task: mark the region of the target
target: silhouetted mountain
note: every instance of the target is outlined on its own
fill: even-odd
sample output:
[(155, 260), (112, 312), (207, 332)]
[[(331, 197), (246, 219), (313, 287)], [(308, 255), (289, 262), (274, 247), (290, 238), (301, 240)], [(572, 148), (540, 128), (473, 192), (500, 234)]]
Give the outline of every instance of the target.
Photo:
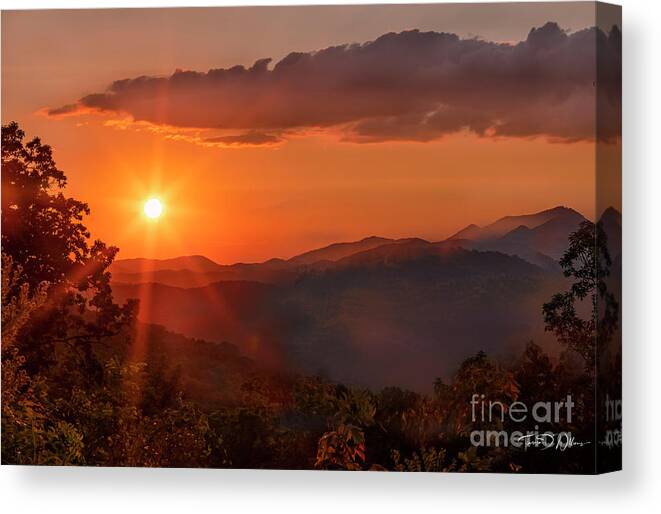
[[(153, 282), (176, 287), (201, 287), (216, 282), (242, 280), (253, 281), (277, 284), (286, 282), (294, 279), (296, 275), (295, 271), (286, 261), (279, 259), (274, 259), (261, 263), (240, 263), (229, 265), (219, 265), (208, 259), (202, 261), (195, 257), (183, 257), (174, 259), (161, 260), (139, 259), (118, 260), (111, 266), (112, 282), (117, 283), (136, 284)], [(169, 269), (165, 266), (175, 266)]]
[(445, 255), (453, 251), (462, 251), (462, 241), (447, 241), (436, 243), (432, 243), (422, 239), (416, 238), (411, 238), (404, 240), (399, 240), (370, 249), (356, 253), (339, 260), (336, 265), (336, 268), (343, 268), (355, 266), (386, 265), (391, 265), (403, 262), (420, 259), (426, 257)]
[(506, 216), (489, 225), (482, 227), (472, 224), (468, 226), (449, 238), (450, 239), (469, 239), (475, 241), (481, 241), (499, 238), (521, 226), (532, 229), (557, 218), (572, 218), (578, 216), (582, 217), (579, 213), (572, 209), (562, 206), (557, 207), (532, 214), (515, 216)]
[(392, 243), (396, 240), (381, 237), (371, 236), (355, 242), (337, 243), (318, 249), (309, 251), (289, 259), (290, 264), (301, 265), (312, 264), (322, 261), (337, 261), (347, 256), (386, 244)]
[(113, 272), (112, 277), (113, 283), (139, 284), (144, 283), (158, 283), (171, 286), (185, 288), (206, 286), (214, 282), (244, 280), (274, 284), (285, 283), (294, 279), (298, 275), (292, 270), (273, 268), (265, 264), (240, 264), (225, 267), (220, 271), (201, 273), (189, 270), (162, 270), (144, 273), (121, 273)]
[(534, 336), (543, 337), (538, 294), (544, 289), (545, 275), (540, 269), (517, 258), (495, 253), (470, 251), (459, 248), (440, 250), (429, 243), (420, 241), (396, 247), (389, 245), (349, 257), (339, 262), (337, 267), (322, 273), (305, 275), (288, 293), (288, 304), (303, 310), (305, 322), (295, 326), (288, 338), (288, 349), (306, 369), (324, 369), (331, 376), (348, 383), (377, 386), (397, 384), (418, 389), (426, 388), (431, 378), (447, 373), (464, 357), (482, 349), (501, 354)]
[[(201, 256), (192, 256), (161, 260), (143, 259), (118, 260), (110, 267), (113, 283), (137, 284), (154, 282), (177, 287), (201, 287), (220, 281), (246, 280), (274, 284), (286, 284), (296, 280), (302, 274), (312, 271), (322, 271), (349, 264), (353, 259), (382, 261), (380, 251), (389, 259), (404, 259), (460, 247), (488, 251), (495, 251), (518, 256), (546, 270), (560, 270), (557, 261), (565, 250), (568, 236), (585, 218), (575, 210), (564, 207), (558, 207), (537, 213), (519, 216), (506, 216), (485, 227), (470, 225), (447, 240), (433, 243), (417, 238), (392, 239), (373, 236), (358, 241), (337, 243), (303, 253), (288, 260), (273, 259), (260, 263), (240, 263), (229, 265), (221, 265)], [(612, 225), (614, 234), (618, 234), (616, 214), (606, 212), (606, 219)]]
[(567, 247), (568, 236), (578, 228), (580, 223), (586, 219), (576, 211), (568, 210), (533, 228), (519, 226), (496, 240), (481, 241), (478, 247), (502, 252), (512, 255), (518, 255), (524, 258), (530, 258), (532, 254), (539, 253), (559, 261)]
[(475, 224), (471, 224), (466, 227), (455, 234), (449, 238), (449, 240), (478, 240), (483, 229)]
[[(345, 258), (382, 247), (406, 247), (402, 251), (409, 251), (411, 244), (429, 245), (432, 243), (416, 238), (405, 238), (396, 240), (372, 236), (356, 242), (341, 243), (304, 253), (289, 260), (273, 259), (260, 263), (240, 263), (229, 265), (219, 265), (208, 259), (195, 257), (185, 257), (163, 260), (137, 259), (117, 260), (111, 267), (113, 283), (131, 284), (154, 283), (184, 288), (201, 287), (217, 282), (226, 281), (252, 281), (273, 284), (284, 284), (294, 281), (300, 274), (313, 270), (324, 270), (334, 267)], [(450, 243), (436, 243), (444, 245), (458, 246), (461, 241), (454, 241)]]
[(205, 257), (198, 255), (186, 256), (167, 259), (148, 259), (144, 258), (122, 259), (116, 261), (111, 265), (110, 270), (113, 274), (118, 273), (132, 274), (141, 273), (152, 273), (156, 271), (169, 270), (186, 270), (201, 273), (219, 271), (222, 266)]
[[(541, 345), (554, 339), (544, 329), (540, 306), (554, 293), (566, 287), (557, 261), (568, 246), (568, 237), (585, 218), (573, 209), (559, 207), (533, 214), (505, 217), (485, 227), (469, 226), (448, 240), (435, 243), (418, 238), (396, 239), (369, 237), (356, 242), (339, 243), (307, 252), (288, 260), (274, 259), (262, 263), (221, 265), (198, 256), (158, 261), (134, 259), (113, 264), (113, 291), (118, 300), (140, 298), (140, 318), (142, 322), (156, 323), (187, 336), (213, 341), (228, 341), (236, 345), (241, 353), (263, 364), (291, 367), (313, 374), (323, 369), (331, 378), (352, 384), (378, 386), (397, 384), (420, 389), (427, 387), (435, 377), (449, 372), (460, 360), (481, 349), (497, 355), (513, 351), (532, 338)], [(616, 210), (606, 210), (600, 221), (618, 249), (621, 218)]]
[(575, 210), (564, 207), (558, 207), (538, 213), (521, 216), (509, 216), (502, 218), (496, 222), (483, 228), (472, 225), (451, 237), (449, 241), (458, 240), (458, 235), (463, 237), (462, 246), (475, 249), (496, 251), (511, 255), (516, 255), (547, 270), (559, 270), (558, 262), (567, 247), (568, 236), (578, 228), (580, 223), (586, 219)]
[(435, 377), (450, 372), (461, 359), (481, 349), (500, 354), (516, 349), (532, 338), (541, 343), (548, 337), (544, 332), (540, 306), (558, 286), (556, 277), (521, 259), (494, 252), (485, 252), (463, 249), (455, 242), (432, 243), (422, 240), (410, 240), (406, 243), (382, 245), (341, 259), (332, 267), (321, 270), (309, 268), (290, 283), (275, 286), (250, 282), (221, 282), (198, 288), (174, 288), (158, 284), (136, 285), (114, 284), (114, 293), (119, 300), (135, 297), (141, 299), (140, 320), (160, 324), (188, 336), (214, 341), (231, 341), (245, 355), (268, 365), (278, 364), (313, 373), (323, 370), (332, 378), (353, 384), (377, 386), (398, 384), (419, 389), (427, 388)]

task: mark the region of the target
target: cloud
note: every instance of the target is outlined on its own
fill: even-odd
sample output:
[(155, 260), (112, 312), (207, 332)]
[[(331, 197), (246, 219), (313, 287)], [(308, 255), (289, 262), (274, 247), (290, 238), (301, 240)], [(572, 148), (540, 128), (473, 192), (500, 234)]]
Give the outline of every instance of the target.
[(284, 142), (282, 135), (251, 131), (237, 134), (224, 132), (210, 137), (206, 129), (176, 127), (156, 124), (146, 121), (138, 121), (126, 117), (106, 120), (103, 125), (118, 130), (130, 130), (138, 132), (146, 132), (159, 135), (169, 140), (186, 142), (206, 147), (227, 148), (256, 147), (274, 147)]
[(47, 114), (50, 116), (64, 116), (78, 113), (80, 110), (80, 106), (77, 104), (68, 104), (57, 108), (47, 109)]
[[(486, 137), (546, 137), (559, 142), (594, 139), (597, 121), (600, 139), (611, 140), (619, 135), (621, 38), (616, 27), (608, 35), (592, 27), (568, 35), (553, 22), (531, 30), (525, 41), (515, 44), (503, 44), (475, 39), (460, 39), (456, 34), (412, 31), (386, 34), (371, 42), (330, 47), (319, 51), (291, 53), (271, 67), (271, 59), (260, 59), (250, 68), (239, 66), (202, 72), (176, 70), (170, 77), (145, 76), (114, 81), (105, 92), (85, 96), (75, 103), (46, 111), (50, 117), (93, 112), (128, 117), (134, 121), (182, 129), (223, 130), (223, 135), (204, 139), (209, 145), (276, 144), (284, 138), (278, 134), (331, 128), (345, 140), (357, 142), (401, 141), (430, 141), (458, 131), (468, 131)], [(596, 120), (594, 107), (600, 105), (600, 120)]]
[(251, 146), (274, 145), (282, 142), (282, 138), (280, 136), (259, 132), (252, 131), (235, 135), (218, 136), (205, 138), (202, 142), (213, 145), (216, 144), (223, 146)]

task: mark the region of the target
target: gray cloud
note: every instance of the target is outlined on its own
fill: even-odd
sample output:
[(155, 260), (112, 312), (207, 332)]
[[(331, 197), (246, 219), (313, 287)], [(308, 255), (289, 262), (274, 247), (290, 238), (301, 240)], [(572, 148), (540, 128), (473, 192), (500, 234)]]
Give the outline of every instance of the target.
[(372, 42), (331, 47), (315, 52), (293, 52), (270, 68), (271, 59), (260, 59), (250, 69), (242, 66), (200, 72), (179, 70), (168, 77), (140, 77), (115, 81), (105, 92), (82, 97), (76, 104), (49, 110), (51, 116), (94, 111), (129, 115), (135, 120), (173, 127), (232, 130), (240, 134), (215, 138), (217, 143), (241, 145), (243, 139), (253, 139), (252, 144), (275, 144), (282, 139), (271, 134), (332, 127), (342, 132), (343, 139), (360, 143), (396, 140), (429, 141), (463, 129), (484, 136), (547, 137), (561, 142), (595, 138), (595, 105), (600, 105), (599, 136), (606, 141), (618, 136), (620, 124), (620, 88), (621, 36), (616, 27), (608, 35), (592, 27), (568, 35), (553, 23), (531, 30), (525, 41), (515, 44), (502, 44), (474, 39), (461, 39), (454, 34), (412, 31), (386, 34)]

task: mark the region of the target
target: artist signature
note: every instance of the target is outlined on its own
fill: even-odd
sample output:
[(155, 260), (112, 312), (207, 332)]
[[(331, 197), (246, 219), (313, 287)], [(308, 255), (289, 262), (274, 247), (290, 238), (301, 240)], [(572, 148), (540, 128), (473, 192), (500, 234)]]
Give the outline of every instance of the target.
[(571, 432), (561, 432), (557, 434), (547, 432), (540, 434), (529, 434), (518, 437), (517, 442), (525, 443), (525, 448), (534, 447), (540, 447), (545, 450), (548, 449), (553, 449), (561, 451), (564, 451), (570, 448), (584, 446), (590, 444), (590, 442), (577, 441)]

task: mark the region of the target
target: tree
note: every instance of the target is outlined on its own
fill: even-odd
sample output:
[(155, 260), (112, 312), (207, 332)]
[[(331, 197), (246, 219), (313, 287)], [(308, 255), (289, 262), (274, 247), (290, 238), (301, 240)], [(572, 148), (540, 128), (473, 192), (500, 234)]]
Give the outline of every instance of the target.
[(87, 204), (65, 196), (63, 192), (67, 182), (64, 172), (57, 167), (50, 147), (37, 138), (25, 142), (25, 133), (14, 122), (2, 126), (2, 250), (14, 263), (22, 268), (26, 282), (32, 289), (45, 281), (49, 283), (48, 298), (35, 315), (19, 341), (28, 369), (36, 371), (53, 363), (55, 344), (69, 344), (87, 365), (85, 369), (100, 373), (99, 366), (95, 366), (90, 344), (119, 333), (122, 327), (133, 322), (137, 308), (135, 301), (122, 306), (113, 303), (108, 269), (118, 250), (97, 240), (90, 243), (90, 234), (82, 221), (90, 211)]
[[(560, 261), (564, 276), (573, 281), (568, 291), (555, 294), (543, 307), (546, 330), (554, 333), (561, 344), (578, 353), (584, 359), (586, 372), (593, 375), (596, 361), (596, 348), (611, 338), (617, 326), (618, 320), (618, 305), (614, 295), (607, 290), (606, 279), (610, 272), (611, 260), (607, 245), (607, 237), (600, 224), (596, 225), (589, 221), (583, 221), (576, 232), (572, 233), (569, 238), (569, 246)], [(587, 318), (580, 317), (578, 313), (584, 302), (590, 302), (587, 306), (588, 313)]]
[(315, 467), (323, 469), (348, 470), (356, 471), (362, 469), (362, 464), (365, 460), (365, 438), (364, 431), (355, 425), (347, 424), (340, 424), (335, 430), (325, 433), (321, 438), (318, 445), (317, 455)]
[(550, 358), (545, 354), (540, 346), (531, 341), (526, 346), (524, 351), (516, 364), (514, 371), (514, 377), (519, 387), (521, 392), (519, 400), (525, 402), (534, 402), (542, 400), (554, 394), (557, 385), (555, 371)]
[(66, 422), (54, 419), (47, 398), (47, 386), (40, 377), (31, 377), (24, 368), (25, 359), (19, 352), (16, 344), (18, 334), (45, 301), (48, 284), (44, 282), (31, 289), (20, 266), (16, 266), (10, 257), (2, 254), (2, 457), (3, 463), (20, 464), (82, 464), (83, 437), (75, 427)]
[(365, 429), (373, 424), (376, 411), (372, 396), (367, 390), (348, 389), (340, 394), (337, 399), (335, 421), (336, 427), (332, 430), (325, 433), (319, 440), (315, 467), (325, 469), (361, 470), (366, 458), (366, 452)]
[(499, 401), (507, 405), (518, 399), (520, 392), (520, 388), (512, 372), (487, 356), (485, 352), (480, 351), (476, 354), (464, 360), (461, 364), (446, 394), (443, 405), (445, 422), (449, 431), (453, 431), (460, 435), (466, 435), (473, 429), (479, 427), (483, 428), (490, 423), (477, 416), (474, 420), (470, 401), (474, 395), (482, 395), (490, 400)]

